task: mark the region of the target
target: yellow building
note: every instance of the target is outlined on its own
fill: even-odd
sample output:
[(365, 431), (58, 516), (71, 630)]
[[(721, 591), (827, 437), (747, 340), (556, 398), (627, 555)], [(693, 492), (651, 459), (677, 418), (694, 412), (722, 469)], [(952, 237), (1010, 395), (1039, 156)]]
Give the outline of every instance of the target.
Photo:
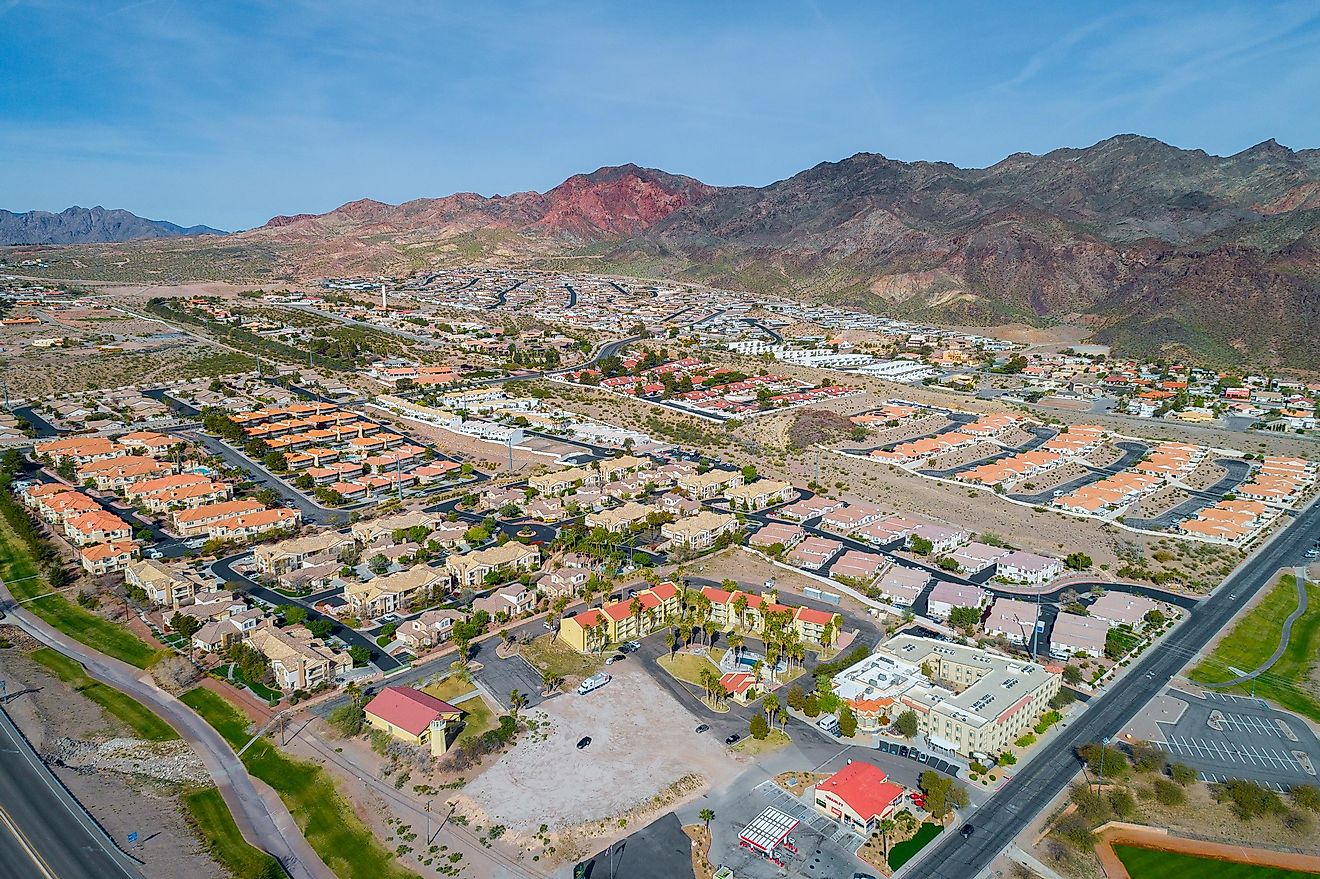
[(410, 745), (419, 746), (429, 745), (433, 754), (443, 754), (447, 747), (447, 732), (450, 725), (460, 720), (462, 716), (461, 710), (424, 692), (408, 687), (386, 687), (364, 707), (364, 715), (369, 726), (373, 729), (381, 730)]
[[(633, 597), (606, 605), (599, 609), (592, 609), (561, 620), (558, 637), (580, 653), (601, 652), (607, 645), (640, 638), (663, 626), (679, 612), (679, 589), (673, 582), (664, 582), (652, 588), (641, 590)], [(638, 613), (634, 613), (633, 601), (638, 602)]]

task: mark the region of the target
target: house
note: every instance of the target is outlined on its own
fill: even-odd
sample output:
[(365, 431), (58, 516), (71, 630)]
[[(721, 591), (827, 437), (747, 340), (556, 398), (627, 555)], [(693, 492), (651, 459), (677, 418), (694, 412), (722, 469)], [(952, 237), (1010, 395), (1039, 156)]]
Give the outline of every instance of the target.
[(709, 511), (703, 511), (695, 515), (661, 525), (661, 533), (674, 547), (701, 550), (711, 547), (722, 535), (736, 532), (739, 524), (734, 516)]
[(450, 609), (426, 610), (420, 616), (402, 623), (396, 631), (396, 638), (403, 643), (411, 650), (418, 652), (428, 649), (449, 640), (454, 624), (463, 620), (465, 615), (456, 610)]
[(554, 569), (541, 577), (537, 585), (540, 590), (551, 598), (563, 596), (572, 597), (580, 592), (592, 575), (594, 562), (588, 557), (580, 557), (570, 553), (562, 558)]
[(210, 653), (223, 651), (233, 644), (241, 641), (265, 622), (267, 618), (265, 613), (260, 607), (243, 610), (231, 616), (224, 616), (209, 620), (193, 635), (192, 646), (196, 649)]
[(933, 587), (928, 597), (928, 608), (927, 615), (933, 619), (943, 621), (947, 620), (952, 609), (956, 607), (971, 607), (979, 610), (985, 607), (989, 599), (989, 594), (977, 586), (941, 580)]
[(183, 537), (193, 537), (207, 534), (210, 525), (237, 516), (258, 512), (266, 508), (256, 500), (231, 500), (177, 511), (172, 514), (175, 530)]
[(763, 549), (771, 547), (777, 544), (786, 550), (790, 549), (807, 536), (805, 530), (800, 526), (777, 522), (771, 522), (764, 525), (751, 535), (748, 541), (750, 546)]
[(1111, 626), (1126, 625), (1136, 630), (1143, 624), (1145, 616), (1152, 611), (1159, 609), (1159, 602), (1144, 596), (1115, 591), (1110, 591), (1099, 597), (1089, 608), (1089, 615), (1106, 623)]
[(1060, 612), (1056, 617), (1050, 636), (1050, 655), (1058, 659), (1066, 659), (1080, 655), (1099, 658), (1104, 655), (1106, 639), (1110, 626), (1105, 621), (1068, 612)]
[(130, 451), (128, 447), (104, 437), (94, 436), (77, 436), (36, 443), (34, 449), (37, 457), (49, 456), (56, 466), (70, 460), (77, 468), (97, 460), (127, 456)]
[(482, 585), (491, 574), (512, 576), (522, 572), (535, 570), (540, 562), (540, 549), (511, 541), (503, 545), (451, 556), (446, 561), (446, 571), (460, 587), (473, 587)]
[(717, 469), (713, 469), (704, 473), (681, 474), (675, 481), (676, 486), (693, 498), (699, 500), (710, 500), (727, 491), (742, 485), (744, 480), (740, 471)]
[(375, 619), (387, 614), (405, 610), (413, 604), (423, 592), (443, 582), (445, 578), (440, 570), (424, 565), (417, 565), (411, 568), (375, 578), (366, 582), (349, 584), (345, 587), (344, 595), (350, 609), (359, 616), (366, 619)]
[(812, 497), (799, 500), (780, 508), (776, 512), (779, 516), (790, 520), (803, 521), (820, 516), (844, 506), (843, 501), (829, 499), (821, 495), (816, 495)]
[(843, 547), (841, 542), (812, 535), (805, 538), (785, 554), (784, 561), (799, 567), (815, 570), (819, 569)]
[(890, 603), (899, 608), (907, 608), (914, 604), (931, 579), (930, 574), (923, 569), (906, 567), (894, 564), (888, 567), (873, 585)]
[(1003, 597), (996, 599), (984, 623), (984, 629), (987, 634), (1001, 636), (1011, 643), (1019, 645), (1028, 644), (1037, 628), (1039, 608), (1036, 603)]
[(269, 659), (277, 686), (286, 690), (310, 690), (322, 685), (332, 684), (336, 678), (351, 669), (352, 661), (346, 652), (336, 650), (317, 643), (311, 633), (301, 627), (277, 629), (268, 624), (253, 629), (246, 637), (246, 642)]
[(322, 533), (295, 538), (258, 546), (254, 551), (254, 562), (258, 571), (269, 576), (277, 576), (302, 566), (307, 557), (317, 555), (337, 555), (340, 551), (356, 549), (355, 535), (328, 531)]
[(1063, 564), (1060, 560), (1023, 551), (1014, 551), (998, 559), (996, 563), (996, 576), (1011, 582), (1031, 584), (1045, 584), (1063, 573)]
[(212, 523), (207, 526), (207, 536), (213, 539), (229, 540), (253, 537), (275, 531), (284, 531), (296, 529), (301, 520), (301, 510), (285, 508), (274, 508), (240, 515)]
[(610, 533), (623, 533), (638, 525), (645, 523), (647, 517), (656, 512), (655, 507), (635, 501), (629, 501), (621, 506), (588, 513), (584, 521), (588, 528), (603, 528)]
[(875, 765), (855, 759), (833, 775), (818, 784), (814, 796), (814, 803), (818, 811), (865, 838), (901, 806), (905, 791), (903, 787), (887, 780), (887, 775)]
[(825, 513), (822, 517), (819, 524), (821, 528), (844, 534), (850, 533), (879, 519), (883, 516), (883, 511), (879, 507), (872, 504), (861, 502), (852, 502)]
[(758, 681), (756, 677), (751, 674), (743, 672), (735, 672), (722, 675), (719, 682), (722, 689), (736, 702), (745, 705), (756, 699), (759, 694), (757, 687)]
[(945, 553), (953, 550), (970, 539), (970, 533), (964, 530), (947, 528), (928, 523), (918, 523), (908, 535), (908, 545), (910, 546), (913, 540), (919, 538), (929, 541), (932, 546), (931, 553)]
[(489, 595), (474, 600), (471, 607), (475, 611), (485, 610), (492, 618), (513, 620), (535, 608), (536, 594), (518, 582), (499, 588)]
[(415, 528), (431, 530), (444, 521), (444, 517), (420, 511), (396, 514), (353, 523), (350, 530), (351, 536), (362, 545), (372, 544), (382, 537), (391, 537), (397, 531), (409, 531)]
[(463, 715), (461, 710), (424, 692), (406, 686), (391, 686), (383, 689), (363, 709), (367, 723), (372, 729), (384, 731), (393, 737), (414, 746), (428, 745), (433, 755), (444, 753), (447, 747), (447, 733), (450, 725), (459, 721)]
[(886, 565), (886, 560), (884, 556), (874, 553), (864, 552), (856, 550), (848, 550), (837, 559), (830, 568), (830, 576), (834, 578), (842, 578), (869, 583)]
[(796, 493), (792, 485), (786, 482), (768, 479), (759, 479), (753, 482), (727, 489), (725, 493), (731, 509), (742, 511), (757, 511), (776, 504), (785, 503), (792, 499)]
[(170, 569), (158, 561), (148, 559), (129, 564), (125, 570), (125, 580), (127, 584), (141, 588), (154, 605), (177, 609), (182, 603), (193, 599), (195, 595), (195, 584), (191, 580), (176, 577)]
[(132, 529), (129, 524), (113, 514), (98, 508), (64, 520), (64, 533), (74, 544), (81, 547), (97, 543), (105, 543), (117, 541), (129, 541), (132, 537)]
[(954, 560), (965, 575), (970, 576), (994, 566), (997, 561), (1010, 553), (1008, 549), (974, 541), (949, 553), (948, 557)]
[(130, 564), (138, 549), (132, 541), (113, 541), (86, 546), (80, 550), (80, 562), (85, 571), (94, 576), (98, 576), (123, 570)]

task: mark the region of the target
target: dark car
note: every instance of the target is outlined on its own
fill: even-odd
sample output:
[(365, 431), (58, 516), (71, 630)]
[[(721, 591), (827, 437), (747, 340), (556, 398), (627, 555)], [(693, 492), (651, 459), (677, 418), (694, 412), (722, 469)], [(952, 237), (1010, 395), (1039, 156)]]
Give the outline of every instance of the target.
[(710, 729), (709, 725), (702, 723), (695, 728), (695, 732), (699, 734), (707, 731)]
[(591, 736), (586, 736), (579, 740), (576, 745), (577, 749), (584, 749), (591, 744), (592, 740)]
[(731, 745), (737, 743), (741, 738), (741, 734), (734, 733), (725, 738), (725, 745)]
[(898, 755), (901, 757), (907, 757), (910, 749), (906, 746), (899, 746)]
[(960, 828), (959, 832), (962, 838), (966, 839), (972, 835), (975, 829), (974, 825), (969, 823), (970, 824), (965, 824)]
[(908, 758), (914, 760), (918, 760), (921, 753), (915, 748), (909, 749)]

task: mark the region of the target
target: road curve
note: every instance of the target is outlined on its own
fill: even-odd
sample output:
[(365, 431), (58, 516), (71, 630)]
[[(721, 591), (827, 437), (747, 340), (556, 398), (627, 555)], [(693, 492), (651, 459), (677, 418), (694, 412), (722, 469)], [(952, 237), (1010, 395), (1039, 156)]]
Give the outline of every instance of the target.
[(230, 810), (244, 838), (280, 861), (294, 879), (335, 879), (334, 875), (307, 842), (288, 810), (275, 792), (263, 784), (260, 790), (226, 741), (209, 724), (182, 702), (144, 678), (147, 674), (128, 664), (95, 651), (63, 634), (15, 603), (7, 587), (0, 583), (0, 602), (9, 612), (10, 620), (33, 638), (82, 664), (89, 676), (133, 697), (161, 717), (185, 739), (202, 760)]
[(1284, 654), (1290, 641), (1291, 631), (1295, 622), (1306, 612), (1308, 605), (1306, 570), (1305, 566), (1300, 566), (1294, 572), (1298, 597), (1298, 606), (1285, 620), (1282, 626), (1279, 642), (1271, 656), (1262, 664), (1253, 670), (1241, 674), (1228, 681), (1214, 683), (1198, 682), (1201, 686), (1214, 689), (1230, 687), (1253, 680), (1270, 669)]

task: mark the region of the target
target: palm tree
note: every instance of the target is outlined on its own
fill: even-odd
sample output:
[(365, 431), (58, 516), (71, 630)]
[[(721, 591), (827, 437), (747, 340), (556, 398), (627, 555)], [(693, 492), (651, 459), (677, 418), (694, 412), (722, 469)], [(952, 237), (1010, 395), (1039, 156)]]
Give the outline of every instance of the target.
[(636, 628), (637, 638), (642, 636), (641, 618), (644, 607), (639, 597), (634, 597), (630, 603), (629, 608), (630, 615), (636, 622)]
[(729, 635), (728, 640), (729, 648), (734, 651), (735, 658), (739, 656), (744, 643), (744, 637), (740, 634), (735, 633)]
[(703, 821), (706, 828), (708, 829), (710, 822), (715, 818), (715, 811), (709, 808), (703, 808), (699, 813), (698, 817)]
[(773, 729), (777, 714), (779, 713), (780, 704), (777, 695), (773, 693), (767, 693), (764, 698), (762, 704), (762, 708), (766, 715), (770, 726)]
[(888, 834), (897, 828), (894, 820), (886, 818), (879, 823), (878, 829), (882, 837), (884, 857), (887, 862), (888, 859)]
[(519, 710), (527, 705), (528, 701), (528, 697), (516, 689), (511, 690), (509, 699), (511, 711), (516, 720)]
[(677, 642), (677, 639), (672, 629), (666, 633), (665, 642), (672, 662)]

